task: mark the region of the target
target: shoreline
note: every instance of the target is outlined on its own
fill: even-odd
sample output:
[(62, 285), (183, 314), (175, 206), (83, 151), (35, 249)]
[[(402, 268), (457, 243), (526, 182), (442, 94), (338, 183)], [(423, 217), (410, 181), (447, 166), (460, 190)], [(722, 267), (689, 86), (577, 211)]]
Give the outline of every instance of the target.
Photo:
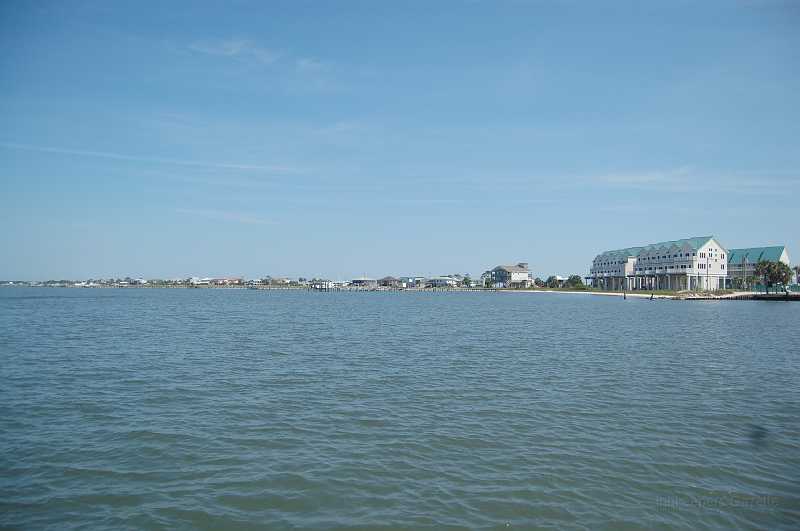
[(582, 291), (578, 290), (572, 291), (566, 290), (538, 289), (536, 290), (506, 290), (515, 293), (547, 293), (570, 294), (581, 294), (601, 296), (631, 297), (642, 299), (653, 299), (688, 301), (727, 301), (731, 300), (790, 301), (800, 301), (800, 294), (794, 293), (787, 294), (783, 293), (772, 293), (768, 294), (743, 291), (734, 291), (722, 294), (706, 293), (678, 292), (674, 294), (654, 293), (647, 293)]
[(663, 299), (674, 299), (679, 298), (674, 295), (654, 294), (647, 293), (615, 292), (603, 291), (603, 292), (584, 290), (575, 290), (573, 291), (567, 290), (537, 289), (535, 290), (499, 290), (503, 292), (514, 293), (546, 293), (569, 294), (608, 296), (643, 298)]

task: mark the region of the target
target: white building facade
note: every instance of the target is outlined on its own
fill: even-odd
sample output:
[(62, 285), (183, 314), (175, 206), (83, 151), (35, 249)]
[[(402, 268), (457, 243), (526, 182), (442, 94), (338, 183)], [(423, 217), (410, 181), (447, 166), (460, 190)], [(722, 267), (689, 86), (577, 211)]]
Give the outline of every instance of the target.
[(590, 274), (587, 279), (593, 287), (611, 290), (711, 290), (724, 289), (727, 275), (727, 250), (712, 236), (682, 239), (604, 252), (596, 256), (590, 269)]

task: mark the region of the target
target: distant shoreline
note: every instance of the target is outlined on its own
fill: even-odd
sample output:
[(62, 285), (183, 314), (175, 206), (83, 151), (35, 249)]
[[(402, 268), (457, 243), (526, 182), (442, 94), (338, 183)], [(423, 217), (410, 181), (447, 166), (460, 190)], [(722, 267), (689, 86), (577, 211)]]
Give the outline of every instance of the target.
[(146, 285), (123, 286), (105, 285), (83, 286), (49, 284), (51, 285), (1, 284), (0, 288), (46, 288), (79, 289), (123, 289), (127, 290), (152, 289), (217, 290), (280, 291), (299, 291), (325, 293), (339, 292), (343, 293), (370, 292), (398, 293), (402, 292), (425, 293), (493, 292), (508, 293), (535, 293), (574, 294), (644, 299), (700, 301), (701, 300), (758, 300), (781, 301), (800, 301), (800, 293), (769, 293), (725, 291), (721, 293), (683, 292), (666, 293), (662, 292), (625, 292), (597, 291), (589, 289), (517, 289), (495, 288), (439, 287), (432, 288), (342, 287), (321, 289), (305, 286), (236, 286)]

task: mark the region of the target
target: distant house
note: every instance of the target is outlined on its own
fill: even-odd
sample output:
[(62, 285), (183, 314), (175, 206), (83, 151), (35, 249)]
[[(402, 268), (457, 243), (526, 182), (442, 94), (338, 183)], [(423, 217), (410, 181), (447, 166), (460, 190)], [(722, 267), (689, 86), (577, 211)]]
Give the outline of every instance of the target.
[(516, 288), (529, 288), (532, 283), (528, 263), (522, 262), (515, 265), (500, 265), (491, 270), (487, 271), (482, 277), (490, 282), (492, 287)]
[(444, 276), (439, 277), (434, 277), (427, 280), (427, 285), (430, 287), (456, 287), (459, 281), (452, 277)]
[(426, 280), (424, 277), (414, 276), (405, 276), (400, 278), (400, 282), (406, 287), (411, 288), (424, 286), (426, 284)]
[(389, 276), (377, 280), (378, 285), (382, 287), (395, 288), (403, 287), (401, 282), (399, 279)]
[(378, 284), (377, 280), (369, 278), (363, 277), (362, 278), (354, 279), (349, 284), (354, 287), (371, 288), (369, 289), (377, 288)]

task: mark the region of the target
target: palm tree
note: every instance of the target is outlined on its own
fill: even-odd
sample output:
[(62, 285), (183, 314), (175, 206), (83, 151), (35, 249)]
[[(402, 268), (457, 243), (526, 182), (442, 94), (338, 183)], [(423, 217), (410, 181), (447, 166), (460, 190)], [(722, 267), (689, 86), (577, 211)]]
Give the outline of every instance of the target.
[(770, 286), (778, 284), (787, 285), (791, 279), (792, 269), (786, 264), (782, 262), (765, 261), (761, 261), (755, 266), (754, 274), (763, 280), (767, 293)]
[(770, 278), (774, 269), (774, 263), (769, 261), (764, 261), (762, 260), (757, 263), (754, 269), (754, 275), (762, 279), (765, 287), (766, 293), (768, 293), (769, 287), (771, 284)]
[(796, 277), (796, 281), (799, 285), (800, 283), (800, 265), (796, 265), (793, 269), (795, 273)]
[(771, 279), (773, 283), (782, 285), (785, 287), (790, 283), (792, 275), (792, 269), (788, 265), (783, 262), (774, 262), (774, 266)]
[(566, 285), (573, 288), (578, 287), (582, 287), (583, 285), (582, 279), (580, 275), (570, 275), (566, 282)]

